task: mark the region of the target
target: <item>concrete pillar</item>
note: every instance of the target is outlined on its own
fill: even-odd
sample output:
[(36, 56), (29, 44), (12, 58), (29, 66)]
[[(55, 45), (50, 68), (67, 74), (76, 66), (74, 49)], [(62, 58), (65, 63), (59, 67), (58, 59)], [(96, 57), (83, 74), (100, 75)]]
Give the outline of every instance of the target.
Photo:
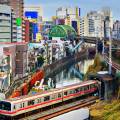
[(108, 91), (109, 93), (108, 86), (108, 82), (104, 82), (105, 86), (105, 91), (104, 98), (107, 102), (108, 100)]

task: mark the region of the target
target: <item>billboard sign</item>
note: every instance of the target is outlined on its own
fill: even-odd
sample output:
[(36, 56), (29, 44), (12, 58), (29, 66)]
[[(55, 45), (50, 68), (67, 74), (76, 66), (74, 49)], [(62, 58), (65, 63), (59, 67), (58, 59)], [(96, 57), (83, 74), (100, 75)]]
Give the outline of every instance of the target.
[(36, 11), (26, 11), (25, 13), (25, 17), (27, 17), (29, 19), (37, 19), (38, 17), (38, 12)]
[(16, 18), (16, 24), (17, 26), (21, 26), (22, 24), (22, 18)]

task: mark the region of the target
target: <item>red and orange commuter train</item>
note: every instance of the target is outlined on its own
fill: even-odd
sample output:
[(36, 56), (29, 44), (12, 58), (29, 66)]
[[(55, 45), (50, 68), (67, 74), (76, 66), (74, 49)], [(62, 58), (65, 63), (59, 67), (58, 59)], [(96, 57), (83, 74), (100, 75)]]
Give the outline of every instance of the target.
[(71, 85), (61, 88), (58, 89), (58, 88), (48, 91), (45, 91), (41, 93), (37, 93), (36, 95), (28, 95), (15, 98), (8, 99), (6, 100), (0, 101), (0, 120), (5, 119), (5, 120), (9, 118), (14, 118), (18, 116), (24, 115), (35, 111), (46, 107), (49, 106), (64, 102), (75, 98), (80, 97), (87, 95), (92, 95), (97, 92), (98, 92), (98, 85), (99, 85), (97, 81), (89, 80), (84, 82)]

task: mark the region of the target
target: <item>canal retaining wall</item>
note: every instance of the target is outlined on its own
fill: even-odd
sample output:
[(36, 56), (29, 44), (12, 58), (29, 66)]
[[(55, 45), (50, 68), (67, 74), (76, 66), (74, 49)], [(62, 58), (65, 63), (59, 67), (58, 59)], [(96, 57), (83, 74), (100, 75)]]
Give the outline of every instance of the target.
[(86, 58), (88, 54), (87, 52), (88, 51), (84, 49), (83, 51), (82, 49), (82, 51), (70, 56), (64, 58), (53, 63), (49, 65), (44, 67), (45, 74), (45, 78), (47, 78), (55, 75), (64, 69), (68, 66), (68, 67), (74, 63), (75, 63)]

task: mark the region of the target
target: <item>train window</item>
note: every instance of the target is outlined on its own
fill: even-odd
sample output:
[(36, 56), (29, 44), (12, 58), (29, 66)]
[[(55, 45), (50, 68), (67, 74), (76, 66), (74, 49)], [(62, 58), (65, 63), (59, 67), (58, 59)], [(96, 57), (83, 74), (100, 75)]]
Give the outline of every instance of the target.
[(40, 103), (41, 101), (41, 99), (39, 97), (37, 100), (37, 103)]
[(22, 102), (20, 105), (20, 108), (22, 108)]
[(73, 90), (71, 90), (70, 89), (69, 94), (73, 94)]
[(14, 111), (16, 108), (15, 104), (13, 107)]
[(90, 88), (94, 88), (95, 86), (95, 84), (91, 84), (90, 87)]
[(68, 91), (64, 92), (64, 96), (67, 96), (67, 92)]
[(11, 103), (3, 101), (0, 101), (0, 109), (2, 110), (11, 111)]
[(83, 91), (82, 87), (80, 87), (79, 90), (80, 92)]
[(61, 93), (58, 93), (58, 98), (61, 98), (62, 97)]
[(55, 99), (55, 95), (52, 95), (51, 99), (53, 99), (51, 100)]
[(89, 90), (89, 86), (84, 86), (84, 90)]
[(79, 92), (79, 88), (77, 88), (76, 90), (75, 88), (75, 93), (78, 93)]
[(44, 96), (44, 101), (49, 101), (50, 100), (50, 96), (46, 96), (45, 98)]
[(25, 105), (23, 102), (23, 107), (24, 109)]
[(35, 101), (34, 100), (30, 100), (29, 102), (28, 100), (28, 105), (34, 105)]

